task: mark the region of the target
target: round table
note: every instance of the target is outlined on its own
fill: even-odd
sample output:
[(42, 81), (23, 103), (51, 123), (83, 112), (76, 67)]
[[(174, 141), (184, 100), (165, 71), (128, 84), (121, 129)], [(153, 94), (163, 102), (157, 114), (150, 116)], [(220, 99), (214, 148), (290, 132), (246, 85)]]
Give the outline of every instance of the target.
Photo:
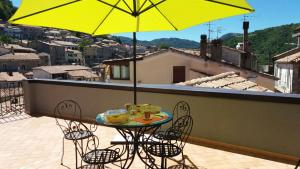
[(125, 162), (121, 167), (125, 169), (129, 169), (136, 155), (140, 158), (142, 162), (146, 165), (151, 168), (155, 168), (160, 169), (155, 163), (155, 159), (146, 151), (146, 143), (149, 143), (153, 135), (162, 125), (167, 123), (171, 121), (173, 117), (172, 113), (166, 112), (161, 112), (156, 114), (152, 114), (150, 120), (145, 120), (143, 114), (139, 113), (135, 115), (130, 115), (128, 122), (122, 123), (111, 123), (106, 120), (104, 113), (98, 114), (96, 118), (96, 122), (100, 125), (114, 128), (121, 134), (125, 141), (126, 153), (127, 154), (124, 160)]

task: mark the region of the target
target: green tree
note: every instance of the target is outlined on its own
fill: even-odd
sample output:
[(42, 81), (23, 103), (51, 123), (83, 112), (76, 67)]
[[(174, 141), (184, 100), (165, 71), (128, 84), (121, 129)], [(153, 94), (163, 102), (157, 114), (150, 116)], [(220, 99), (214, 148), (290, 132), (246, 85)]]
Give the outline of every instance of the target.
[(6, 21), (15, 13), (16, 9), (17, 8), (13, 7), (13, 5), (11, 1), (9, 0), (1, 0), (0, 3), (0, 19), (4, 20), (5, 21)]
[(159, 45), (160, 49), (169, 49), (171, 47), (169, 45), (165, 44), (161, 44)]
[(81, 39), (80, 43), (79, 44), (79, 48), (82, 53), (84, 49), (84, 47), (85, 47), (92, 44), (93, 43), (89, 40), (85, 39)]
[(10, 37), (7, 35), (1, 35), (0, 33), (0, 42), (6, 43), (9, 44), (7, 43), (12, 43), (12, 41), (11, 37)]

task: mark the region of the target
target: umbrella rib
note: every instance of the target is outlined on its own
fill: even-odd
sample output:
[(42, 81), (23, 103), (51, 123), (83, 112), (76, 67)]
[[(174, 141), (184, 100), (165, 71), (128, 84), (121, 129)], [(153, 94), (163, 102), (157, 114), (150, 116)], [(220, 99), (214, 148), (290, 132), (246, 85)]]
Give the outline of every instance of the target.
[(248, 8), (235, 5), (222, 2), (221, 2), (214, 0), (206, 0), (206, 1), (219, 4), (232, 7), (242, 9), (247, 10), (252, 12), (256, 10)]
[[(115, 5), (113, 5), (101, 0), (97, 0), (100, 2), (113, 8), (117, 9), (130, 15), (131, 15), (133, 14), (123, 9), (118, 7)], [(117, 3), (118, 4), (120, 1), (117, 2)], [(131, 8), (130, 10), (132, 11)]]
[(92, 34), (94, 35), (95, 33), (99, 28), (105, 21), (114, 9), (116, 9), (116, 7), (120, 2), (122, 0), (118, 0), (118, 2), (113, 6), (112, 7), (112, 8), (105, 17), (100, 23), (95, 30), (94, 30)]
[(167, 20), (170, 25), (172, 25), (172, 26), (177, 32), (178, 28), (176, 27), (175, 26), (166, 16), (167, 15), (164, 15), (161, 11), (157, 6), (158, 5), (156, 5), (150, 0), (149, 0), (152, 5), (155, 5), (152, 7), (156, 8), (157, 11)]
[(40, 11), (30, 14), (20, 17), (17, 18), (12, 20), (12, 21), (16, 21), (22, 19), (35, 15), (46, 12), (52, 10), (62, 7), (75, 3), (80, 1), (82, 0), (76, 0), (68, 3), (64, 4), (63, 4), (53, 7)]
[(143, 4), (142, 4), (138, 10), (138, 12), (139, 14), (141, 10), (144, 6), (148, 0), (144, 0)]
[[(162, 3), (166, 1), (167, 0), (163, 0), (155, 4), (151, 2), (152, 5), (143, 10), (139, 12), (139, 15), (151, 9), (152, 8), (157, 6)], [(146, 1), (147, 1), (148, 0), (146, 0)]]
[(133, 11), (125, 0), (122, 0), (130, 11), (133, 13)]

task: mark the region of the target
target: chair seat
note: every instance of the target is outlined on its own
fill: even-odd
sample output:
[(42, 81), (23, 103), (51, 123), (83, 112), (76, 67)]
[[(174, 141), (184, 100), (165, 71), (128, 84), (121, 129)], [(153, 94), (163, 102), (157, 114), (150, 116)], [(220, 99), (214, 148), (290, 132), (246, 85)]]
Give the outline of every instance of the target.
[(93, 136), (93, 133), (89, 131), (83, 130), (79, 131), (73, 131), (66, 134), (65, 135), (65, 139), (70, 140), (78, 140), (85, 139), (89, 137)]
[(158, 131), (152, 136), (155, 138), (161, 140), (176, 140), (181, 137), (181, 132), (179, 131), (174, 130), (172, 131), (167, 131), (169, 132), (165, 131), (161, 130), (162, 131)]
[(119, 158), (119, 153), (117, 151), (109, 149), (95, 149), (97, 150), (93, 150), (87, 153), (82, 156), (82, 159), (85, 163), (97, 165), (100, 164), (106, 164), (114, 162)]
[(161, 144), (154, 144), (150, 145), (147, 149), (148, 152), (153, 155), (159, 157), (168, 157), (166, 158), (173, 157), (179, 155), (182, 151), (179, 147), (173, 144), (167, 144), (163, 143)]

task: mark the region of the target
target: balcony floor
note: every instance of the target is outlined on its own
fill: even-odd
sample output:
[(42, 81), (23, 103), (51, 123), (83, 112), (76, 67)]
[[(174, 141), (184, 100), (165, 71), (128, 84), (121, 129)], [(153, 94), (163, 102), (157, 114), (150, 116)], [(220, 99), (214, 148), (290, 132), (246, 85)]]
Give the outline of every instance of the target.
[[(40, 117), (36, 118), (25, 115), (23, 118), (7, 120), (6, 122), (0, 121), (0, 133), (1, 137), (0, 142), (0, 169), (67, 169), (59, 164), (62, 151), (62, 135), (53, 118), (45, 117)], [(200, 146), (189, 144), (188, 143), (185, 149), (185, 153), (196, 166), (193, 168), (206, 169), (292, 169), (293, 166), (257, 158), (227, 152)], [(74, 146), (72, 142), (68, 141), (65, 141), (65, 157), (64, 159), (65, 165), (75, 169)], [(104, 144), (108, 146), (110, 141), (117, 132), (114, 129), (102, 127), (98, 127), (98, 135)], [(135, 169), (144, 168), (144, 165), (136, 159), (131, 168)], [(168, 161), (168, 166), (176, 165), (173, 161)], [(116, 168), (118, 167), (109, 166), (109, 168)]]

